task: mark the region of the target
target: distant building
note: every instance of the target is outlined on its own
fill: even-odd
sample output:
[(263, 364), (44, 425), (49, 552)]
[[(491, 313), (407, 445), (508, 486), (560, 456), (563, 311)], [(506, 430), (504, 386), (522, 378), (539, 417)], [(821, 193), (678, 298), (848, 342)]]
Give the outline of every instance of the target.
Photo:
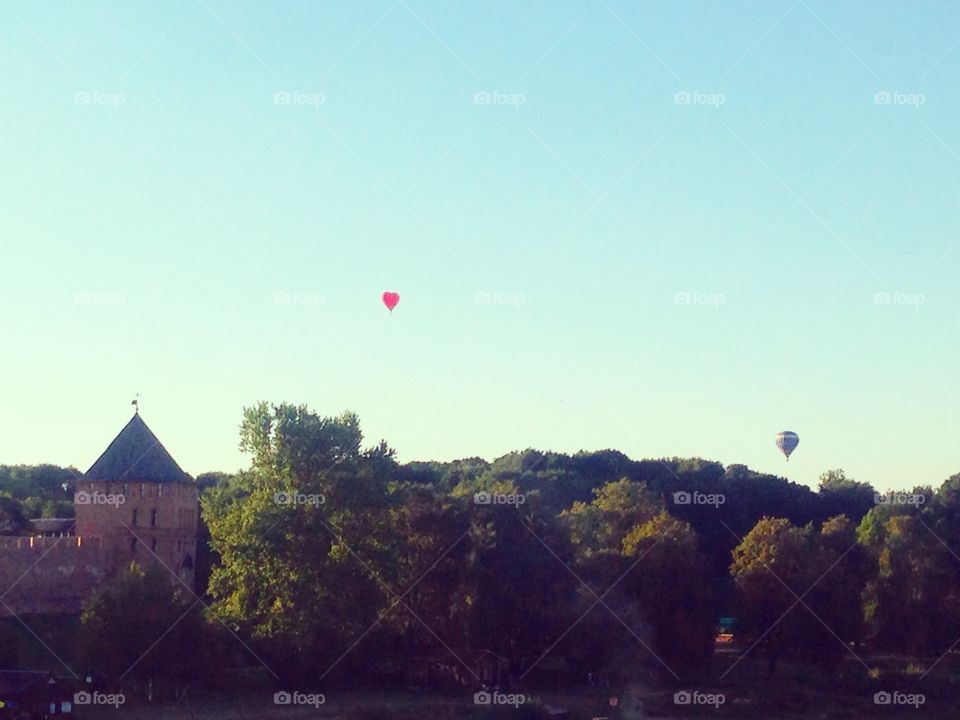
[(49, 672), (17, 671), (0, 670), (0, 717), (35, 719), (71, 715), (72, 709), (73, 690), (67, 684), (56, 679)]
[(134, 561), (143, 567), (159, 566), (170, 573), (171, 581), (193, 589), (199, 511), (197, 486), (193, 478), (182, 470), (137, 412), (93, 465), (76, 483), (75, 520), (50, 519), (34, 521), (33, 537), (0, 537), (0, 593), (4, 593), (0, 613), (79, 613), (85, 599)]
[(75, 518), (42, 518), (31, 520), (32, 534), (36, 536), (49, 537), (57, 537), (75, 535), (75, 528), (76, 522)]

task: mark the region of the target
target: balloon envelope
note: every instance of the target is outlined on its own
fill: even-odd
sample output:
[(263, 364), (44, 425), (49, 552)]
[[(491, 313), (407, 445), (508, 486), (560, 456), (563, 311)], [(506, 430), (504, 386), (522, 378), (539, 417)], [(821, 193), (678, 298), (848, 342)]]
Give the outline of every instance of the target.
[(795, 432), (789, 431), (784, 431), (777, 434), (776, 439), (776, 443), (778, 447), (788, 460), (792, 452), (795, 450), (799, 443), (799, 437)]
[(388, 291), (383, 293), (382, 298), (383, 303), (391, 312), (397, 305), (399, 303), (400, 297), (398, 293)]

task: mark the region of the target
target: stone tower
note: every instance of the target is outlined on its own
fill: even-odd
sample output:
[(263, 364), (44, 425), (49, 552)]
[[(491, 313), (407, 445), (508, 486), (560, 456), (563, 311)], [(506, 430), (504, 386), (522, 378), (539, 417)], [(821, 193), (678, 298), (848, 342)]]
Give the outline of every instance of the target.
[(137, 412), (92, 466), (76, 484), (76, 534), (81, 537), (101, 537), (111, 565), (117, 570), (134, 561), (143, 567), (160, 566), (182, 581), (193, 591), (198, 519), (198, 491), (195, 481), (181, 469)]

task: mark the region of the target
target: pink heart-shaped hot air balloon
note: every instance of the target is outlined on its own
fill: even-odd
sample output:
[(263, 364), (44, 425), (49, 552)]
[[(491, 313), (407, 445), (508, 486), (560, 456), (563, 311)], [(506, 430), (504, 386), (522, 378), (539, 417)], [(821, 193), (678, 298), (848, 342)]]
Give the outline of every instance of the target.
[(399, 294), (395, 292), (388, 292), (383, 292), (382, 299), (385, 306), (392, 312), (399, 302), (400, 298)]

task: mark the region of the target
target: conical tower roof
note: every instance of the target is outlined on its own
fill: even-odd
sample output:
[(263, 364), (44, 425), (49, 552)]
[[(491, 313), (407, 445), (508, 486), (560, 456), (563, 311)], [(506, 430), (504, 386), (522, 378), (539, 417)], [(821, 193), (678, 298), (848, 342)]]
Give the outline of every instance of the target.
[(118, 482), (122, 481), (163, 483), (170, 482), (192, 482), (192, 478), (184, 472), (143, 420), (137, 412), (85, 474), (85, 478), (89, 480)]

